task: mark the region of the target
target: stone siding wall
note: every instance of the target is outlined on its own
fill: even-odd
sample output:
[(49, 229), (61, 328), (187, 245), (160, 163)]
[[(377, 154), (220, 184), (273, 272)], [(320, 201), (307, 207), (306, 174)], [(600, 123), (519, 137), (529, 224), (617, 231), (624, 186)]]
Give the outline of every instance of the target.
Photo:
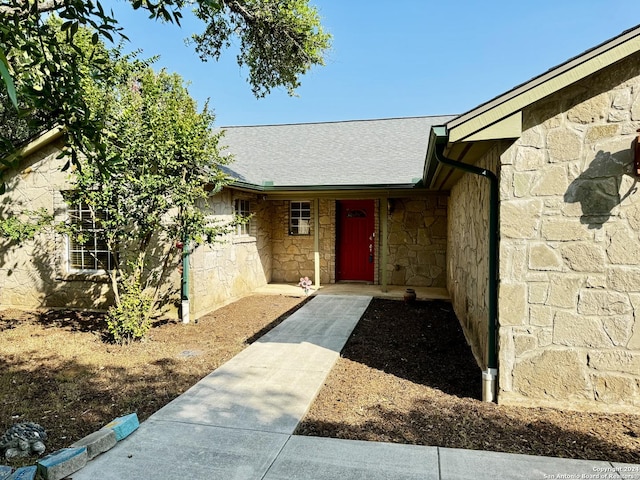
[(213, 245), (200, 245), (190, 257), (191, 287), (191, 313), (196, 318), (252, 292), (257, 288), (266, 285), (271, 280), (271, 252), (270, 241), (271, 209), (268, 202), (260, 200), (255, 196), (229, 190), (225, 190), (208, 201), (207, 209), (212, 219), (224, 222), (232, 221), (234, 211), (234, 201), (238, 198), (249, 200), (253, 216), (250, 222), (248, 235), (229, 234)]
[[(212, 246), (204, 245), (195, 249), (190, 256), (191, 316), (196, 318), (270, 282), (298, 283), (300, 276), (314, 277), (314, 232), (316, 215), (319, 222), (320, 282), (324, 284), (335, 282), (336, 244), (336, 199), (311, 200), (312, 218), (310, 235), (289, 236), (289, 200), (267, 200), (246, 193), (226, 189), (202, 206), (215, 220), (226, 221), (232, 218), (235, 198), (249, 199), (254, 214), (249, 235), (228, 235)], [(97, 309), (106, 309), (113, 301), (111, 289), (107, 276), (103, 274), (69, 273), (67, 267), (67, 238), (48, 231), (21, 245), (3, 241), (0, 251), (0, 307), (61, 307)], [(394, 199), (395, 211), (389, 218), (389, 278), (393, 285), (442, 286), (446, 237), (444, 226), (446, 214), (446, 197), (422, 197)], [(64, 163), (56, 159), (61, 145), (49, 145), (23, 162), (20, 171), (7, 172), (7, 191), (0, 215), (6, 216), (22, 210), (34, 210), (43, 207), (54, 214), (57, 221), (64, 222), (68, 215), (62, 192), (73, 188), (72, 176), (60, 170)], [(176, 316), (180, 298), (180, 251), (174, 249), (167, 278), (161, 293), (166, 314)], [(379, 240), (379, 201), (376, 201), (376, 227)], [(157, 252), (165, 251), (166, 242), (159, 242)], [(380, 263), (380, 251), (375, 249), (376, 266)], [(380, 267), (375, 270), (375, 282), (379, 281)], [(161, 264), (158, 259), (150, 259), (151, 263)]]
[(336, 259), (336, 201), (329, 199), (319, 199), (320, 211), (320, 215), (319, 219), (320, 229), (319, 233), (320, 255), (320, 262), (321, 284), (326, 284), (335, 283)]
[[(106, 274), (69, 273), (67, 267), (67, 238), (50, 230), (38, 234), (35, 238), (20, 245), (0, 239), (0, 307), (36, 308), (47, 307), (90, 309), (106, 309), (114, 300)], [(251, 228), (252, 235), (240, 237), (231, 235), (214, 245), (198, 247), (190, 257), (191, 275), (191, 314), (196, 318), (269, 282), (271, 273), (270, 232), (270, 211), (266, 202), (258, 202), (256, 197), (243, 196), (250, 199), (255, 215)], [(8, 171), (5, 176), (7, 188), (0, 211), (0, 216), (5, 217), (23, 211), (44, 208), (54, 215), (57, 222), (64, 222), (68, 215), (62, 192), (74, 188), (72, 175), (61, 171), (64, 161), (56, 159), (62, 144), (54, 143), (42, 149), (23, 161), (19, 170)], [(176, 317), (180, 294), (181, 278), (178, 267), (182, 255), (177, 249), (171, 258), (169, 272), (161, 290), (164, 314)], [(214, 219), (227, 220), (232, 219), (234, 194), (230, 189), (210, 199), (206, 208)], [(157, 258), (149, 261), (160, 264)], [(164, 246), (157, 251), (166, 251)]]
[(632, 170), (631, 146), (640, 125), (640, 56), (636, 55), (557, 93), (523, 112), (523, 135), (502, 156), (501, 178), (499, 322), (500, 352), (499, 402), (632, 411), (640, 406), (640, 197)]
[[(486, 178), (473, 174), (465, 173), (450, 192), (447, 237), (447, 286), (455, 312), (462, 326), (477, 362), (483, 370), (487, 368), (488, 302), (487, 294), (489, 270), (489, 232), (488, 228), (490, 184)], [(476, 165), (496, 173), (498, 167), (501, 148), (498, 144), (488, 152)]]
[[(104, 275), (73, 275), (66, 272), (67, 241), (65, 236), (48, 231), (36, 235), (34, 239), (19, 244), (0, 238), (0, 307), (34, 308), (45, 307), (64, 307), (88, 309), (102, 309), (110, 302), (110, 288)], [(73, 188), (70, 173), (61, 171), (65, 161), (56, 158), (63, 143), (55, 141), (23, 161), (19, 169), (5, 172), (7, 191), (2, 197), (0, 216), (6, 218), (24, 211), (44, 208), (58, 219), (65, 217), (66, 210), (61, 191)]]
[(273, 268), (272, 281), (276, 283), (298, 283), (300, 277), (306, 276), (315, 281), (314, 274), (314, 240), (315, 218), (319, 213), (319, 224), (320, 280), (321, 284), (335, 283), (335, 200), (319, 199), (319, 212), (316, 212), (316, 202), (311, 199), (311, 226), (309, 235), (289, 235), (289, 225), (290, 203), (287, 199), (270, 201), (273, 214), (271, 228), (271, 235), (273, 258)]
[(422, 286), (433, 287), (445, 287), (446, 281), (447, 219), (447, 196), (428, 195), (430, 196), (407, 198), (394, 198), (389, 200), (388, 229), (388, 279), (390, 285)]

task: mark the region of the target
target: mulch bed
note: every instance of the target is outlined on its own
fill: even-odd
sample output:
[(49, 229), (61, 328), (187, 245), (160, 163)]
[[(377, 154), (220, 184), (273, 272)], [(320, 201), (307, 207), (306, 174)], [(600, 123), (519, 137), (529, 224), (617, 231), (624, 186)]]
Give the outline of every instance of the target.
[(582, 413), (544, 408), (507, 407), (481, 401), (481, 373), (468, 347), (461, 329), (449, 303), (437, 301), (408, 304), (392, 300), (374, 299), (356, 328), (312, 407), (297, 430), (297, 434), (424, 445), (621, 462), (640, 464), (640, 415)]

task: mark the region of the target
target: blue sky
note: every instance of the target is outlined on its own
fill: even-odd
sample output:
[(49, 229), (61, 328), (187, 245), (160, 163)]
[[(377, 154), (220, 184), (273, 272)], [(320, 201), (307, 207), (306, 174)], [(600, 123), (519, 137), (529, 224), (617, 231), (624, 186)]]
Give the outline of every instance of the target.
[(226, 51), (219, 62), (202, 62), (184, 41), (191, 33), (202, 30), (197, 19), (186, 17), (180, 27), (148, 20), (143, 12), (133, 11), (128, 0), (114, 0), (111, 6), (130, 40), (127, 49), (142, 49), (144, 57), (160, 55), (157, 66), (179, 73), (190, 83), (189, 92), (202, 105), (207, 98), (216, 114), (216, 126), (250, 125), (333, 121), (463, 113), (560, 63), (640, 23), (640, 11), (637, 0), (431, 1), (425, 0), (310, 0), (318, 8), (324, 25), (334, 38), (325, 66), (314, 69), (304, 77), (296, 97), (290, 97), (283, 91), (274, 91), (265, 99), (255, 99), (246, 80), (246, 72), (238, 68), (233, 51)]

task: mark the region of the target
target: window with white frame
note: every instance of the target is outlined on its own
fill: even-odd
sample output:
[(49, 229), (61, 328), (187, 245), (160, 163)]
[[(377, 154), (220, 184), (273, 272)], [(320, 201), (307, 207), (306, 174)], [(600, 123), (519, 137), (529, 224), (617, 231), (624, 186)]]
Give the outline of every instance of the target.
[(292, 201), (290, 204), (290, 220), (289, 231), (290, 235), (310, 235), (311, 213), (311, 203), (308, 201)]
[[(251, 214), (251, 205), (250, 200), (244, 199), (235, 199), (235, 214), (241, 217), (249, 217)], [(236, 234), (242, 236), (250, 235), (251, 228), (251, 219), (242, 224), (238, 224)]]
[(92, 272), (110, 270), (114, 268), (113, 256), (107, 246), (103, 229), (100, 222), (106, 218), (104, 212), (94, 212), (85, 202), (71, 202), (68, 206), (69, 223), (73, 231), (68, 237), (68, 260), (67, 267), (69, 271), (88, 271)]

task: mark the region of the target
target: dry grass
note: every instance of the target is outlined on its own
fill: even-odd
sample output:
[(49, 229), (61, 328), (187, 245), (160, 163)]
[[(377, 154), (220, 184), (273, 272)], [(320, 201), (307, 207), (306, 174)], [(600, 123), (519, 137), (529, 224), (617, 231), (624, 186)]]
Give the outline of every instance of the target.
[(2, 350), (0, 361), (0, 434), (15, 422), (31, 421), (41, 424), (48, 433), (47, 451), (52, 451), (66, 446), (101, 427), (117, 416), (135, 412), (142, 421), (243, 349), (253, 340), (278, 323), (300, 305), (302, 298), (279, 296), (251, 296), (222, 308), (186, 326), (176, 321), (160, 322), (153, 326), (147, 341), (121, 346), (106, 342), (104, 336), (106, 329), (102, 315), (63, 311), (27, 312), (8, 310), (0, 312), (0, 343)]

